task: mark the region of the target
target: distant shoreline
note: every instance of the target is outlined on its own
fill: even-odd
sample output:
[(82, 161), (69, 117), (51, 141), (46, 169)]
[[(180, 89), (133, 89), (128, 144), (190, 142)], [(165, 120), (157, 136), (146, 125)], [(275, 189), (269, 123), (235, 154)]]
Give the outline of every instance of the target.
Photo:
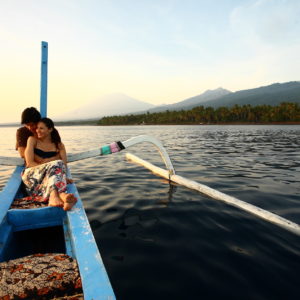
[[(165, 124), (164, 123), (158, 124), (129, 124), (107, 125), (99, 125), (95, 122), (96, 123), (86, 123), (82, 122), (82, 124), (81, 124), (74, 122), (61, 122), (63, 123), (57, 122), (54, 124), (57, 126), (101, 126), (105, 127), (116, 126), (155, 126), (155, 125), (159, 126), (163, 125), (168, 126), (189, 126), (187, 125), (194, 126), (202, 126), (230, 125), (239, 125), (237, 126), (246, 125), (300, 125), (300, 121), (298, 122), (260, 122), (256, 123), (246, 122), (231, 122), (209, 123), (188, 123), (182, 124), (184, 123), (177, 124), (179, 123)], [(20, 127), (23, 125), (19, 124), (0, 124), (0, 127)]]
[(184, 123), (176, 124), (177, 123), (171, 124), (163, 124), (165, 123), (157, 124), (128, 124), (108, 125), (95, 125), (98, 126), (104, 126), (102, 127), (111, 126), (157, 126), (155, 125), (160, 126), (162, 125), (167, 126), (188, 126), (186, 125), (193, 126), (207, 126), (226, 125), (239, 125), (237, 126), (244, 125), (300, 125), (300, 122), (278, 122), (266, 123), (258, 122), (260, 123), (242, 122), (230, 122), (226, 123), (197, 123), (199, 124), (193, 123), (188, 123), (182, 124)]

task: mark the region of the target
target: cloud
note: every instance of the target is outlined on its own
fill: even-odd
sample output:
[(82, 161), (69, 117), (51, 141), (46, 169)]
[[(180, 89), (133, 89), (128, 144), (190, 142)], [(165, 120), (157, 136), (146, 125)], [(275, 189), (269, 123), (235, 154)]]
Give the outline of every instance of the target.
[(243, 79), (253, 82), (254, 86), (261, 84), (268, 84), (274, 82), (282, 82), (286, 81), (299, 80), (299, 76), (300, 62), (299, 58), (300, 42), (300, 24), (299, 20), (300, 10), (300, 2), (291, 0), (258, 0), (245, 2), (239, 6), (234, 8), (230, 16), (230, 23), (232, 30), (236, 37), (240, 46), (240, 51), (248, 54), (246, 58), (237, 65), (233, 59), (232, 64), (234, 69), (239, 70), (241, 66), (245, 67), (245, 72), (250, 71), (248, 75)]
[(243, 4), (235, 8), (232, 12), (230, 18), (230, 23), (234, 32), (241, 38), (250, 45), (257, 46), (258, 44), (268, 46), (274, 46), (285, 47), (296, 43), (297, 45), (300, 41), (299, 33), (300, 29), (299, 14), (300, 16), (300, 2), (292, 0), (259, 0), (252, 2)]

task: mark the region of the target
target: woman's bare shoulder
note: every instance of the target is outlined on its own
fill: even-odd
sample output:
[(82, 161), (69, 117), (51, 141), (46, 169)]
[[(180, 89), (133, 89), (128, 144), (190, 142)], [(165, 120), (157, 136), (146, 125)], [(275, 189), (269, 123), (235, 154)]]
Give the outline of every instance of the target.
[(65, 148), (64, 144), (61, 142), (58, 144), (58, 149), (60, 150), (64, 150)]
[(28, 137), (28, 142), (33, 143), (37, 143), (37, 138), (33, 136), (29, 136), (31, 137)]

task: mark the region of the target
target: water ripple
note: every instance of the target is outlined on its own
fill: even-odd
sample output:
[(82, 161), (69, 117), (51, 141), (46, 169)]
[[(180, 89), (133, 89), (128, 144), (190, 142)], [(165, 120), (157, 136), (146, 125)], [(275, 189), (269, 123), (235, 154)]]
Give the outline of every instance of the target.
[[(71, 164), (72, 174), (82, 199), (98, 245), (114, 289), (118, 299), (221, 299), (296, 299), (299, 293), (300, 249), (299, 237), (236, 208), (209, 198), (195, 191), (168, 182), (155, 176), (141, 167), (125, 161), (121, 152), (110, 156), (89, 159)], [(71, 153), (98, 147), (116, 140), (124, 140), (139, 134), (152, 135), (162, 141), (169, 153), (178, 174), (201, 183), (300, 223), (300, 167), (299, 156), (300, 126), (120, 126), (116, 127), (63, 127), (59, 128), (66, 147)], [(142, 144), (129, 151), (164, 168), (159, 155), (149, 144)], [(13, 149), (15, 128), (0, 128), (1, 136), (7, 138), (0, 140), (2, 147), (0, 155), (16, 155)], [(2, 188), (12, 172), (12, 168), (0, 167), (0, 187)]]

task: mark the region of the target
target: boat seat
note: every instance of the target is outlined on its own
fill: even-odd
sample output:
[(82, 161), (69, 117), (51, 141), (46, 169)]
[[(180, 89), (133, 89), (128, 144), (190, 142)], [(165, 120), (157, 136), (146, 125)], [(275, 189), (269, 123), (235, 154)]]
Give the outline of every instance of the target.
[(50, 254), (36, 254), (0, 263), (0, 300), (21, 299), (46, 299), (75, 300), (83, 299), (81, 281), (79, 272), (76, 260), (65, 254), (52, 253)]

